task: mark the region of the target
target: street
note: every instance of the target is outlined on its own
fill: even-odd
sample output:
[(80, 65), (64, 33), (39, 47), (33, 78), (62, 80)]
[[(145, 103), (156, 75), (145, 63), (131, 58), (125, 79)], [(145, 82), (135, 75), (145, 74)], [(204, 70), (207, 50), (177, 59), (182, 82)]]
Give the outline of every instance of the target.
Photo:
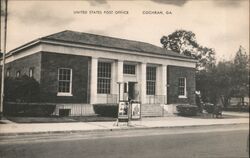
[(85, 133), (66, 133), (24, 136), (20, 135), (16, 136), (2, 136), (0, 140), (0, 158), (46, 158), (50, 157), (61, 158), (113, 158), (219, 158), (235, 158), (248, 157), (247, 149), (248, 125), (243, 125), (212, 126), (198, 127), (176, 128), (168, 128), (132, 130), (111, 131), (102, 133), (103, 132)]

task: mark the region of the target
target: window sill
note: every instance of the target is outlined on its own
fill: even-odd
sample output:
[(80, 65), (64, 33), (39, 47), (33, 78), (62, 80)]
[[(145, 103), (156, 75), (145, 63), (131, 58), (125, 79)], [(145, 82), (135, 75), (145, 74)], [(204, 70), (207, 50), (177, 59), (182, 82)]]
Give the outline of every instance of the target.
[(57, 96), (74, 96), (70, 93), (57, 93)]
[(133, 77), (137, 75), (135, 74), (127, 74), (123, 73), (125, 77), (126, 76), (133, 76)]
[(178, 96), (178, 98), (184, 98), (184, 99), (188, 97), (186, 96)]

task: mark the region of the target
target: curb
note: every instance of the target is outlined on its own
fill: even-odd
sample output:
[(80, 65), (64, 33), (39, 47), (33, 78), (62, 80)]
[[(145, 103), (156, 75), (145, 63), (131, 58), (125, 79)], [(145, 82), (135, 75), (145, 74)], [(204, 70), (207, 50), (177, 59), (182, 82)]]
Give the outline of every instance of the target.
[(124, 128), (110, 128), (102, 129), (84, 130), (76, 130), (58, 131), (53, 131), (29, 132), (11, 133), (0, 133), (0, 137), (3, 136), (17, 136), (32, 135), (49, 134), (64, 134), (81, 133), (87, 133), (85, 134), (92, 133), (104, 132), (121, 131), (138, 130), (156, 129), (172, 129), (174, 128), (179, 129), (190, 128), (207, 127), (220, 126), (237, 125), (245, 125), (243, 124), (249, 125), (249, 123), (231, 123), (227, 124), (220, 124), (202, 125), (192, 125), (182, 126), (168, 126), (150, 127), (137, 127), (139, 126)]

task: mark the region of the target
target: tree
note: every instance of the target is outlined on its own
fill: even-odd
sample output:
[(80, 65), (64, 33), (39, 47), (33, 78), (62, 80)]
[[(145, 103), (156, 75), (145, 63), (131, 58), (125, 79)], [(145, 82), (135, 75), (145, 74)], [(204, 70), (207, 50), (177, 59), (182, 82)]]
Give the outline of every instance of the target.
[(236, 97), (240, 97), (249, 96), (249, 58), (247, 54), (245, 49), (241, 46), (240, 45), (239, 49), (236, 54), (233, 61), (233, 69), (232, 84), (233, 90), (231, 95)]
[(246, 52), (243, 47), (240, 46), (240, 47), (233, 60), (229, 61), (224, 61), (226, 60), (221, 61), (216, 65), (212, 68), (208, 69), (208, 71), (200, 70), (202, 71), (197, 72), (197, 76), (196, 81), (197, 89), (201, 91), (202, 93), (202, 99), (207, 102), (211, 102), (215, 104), (216, 104), (220, 101), (223, 105), (226, 108), (229, 104), (230, 98), (233, 97), (239, 97), (244, 98), (244, 96), (248, 96), (249, 94), (249, 58)]
[(219, 102), (219, 98), (224, 107), (226, 107), (229, 103), (230, 97), (231, 99), (232, 83), (232, 79), (233, 73), (232, 69), (233, 67), (233, 63), (230, 61), (222, 61), (217, 64), (214, 72), (212, 72), (213, 77), (213, 81), (212, 83), (214, 88), (212, 92), (216, 95), (214, 96), (216, 100), (213, 104), (217, 104)]
[(216, 104), (220, 101), (225, 107), (229, 104), (229, 101), (232, 96), (238, 97), (242, 97), (249, 95), (249, 58), (244, 48), (241, 45), (237, 52), (234, 59), (230, 61), (221, 61), (217, 64), (215, 64), (215, 53), (214, 49), (202, 46), (196, 41), (196, 37), (194, 33), (190, 31), (182, 30), (178, 30), (167, 36), (163, 36), (161, 39), (161, 42), (166, 50), (171, 50), (178, 53), (193, 57), (198, 60), (197, 66), (196, 77), (196, 90), (201, 91), (201, 96), (203, 101), (207, 102), (211, 102)]
[(201, 45), (197, 43), (195, 34), (193, 32), (184, 30), (178, 30), (167, 36), (163, 36), (160, 41), (164, 45), (162, 46), (168, 50), (171, 50), (177, 53), (183, 54), (189, 56), (190, 56), (198, 60), (197, 66), (197, 70), (206, 70), (215, 65), (215, 53), (214, 49), (202, 46)]

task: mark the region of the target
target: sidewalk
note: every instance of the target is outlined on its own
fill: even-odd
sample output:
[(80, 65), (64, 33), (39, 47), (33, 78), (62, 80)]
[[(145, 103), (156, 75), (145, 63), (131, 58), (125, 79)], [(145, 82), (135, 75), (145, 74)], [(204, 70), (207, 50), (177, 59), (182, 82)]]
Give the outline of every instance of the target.
[[(207, 119), (195, 118), (175, 116), (163, 117), (146, 118), (142, 118), (142, 120), (136, 121), (131, 121), (129, 126), (127, 126), (127, 123), (119, 123), (119, 126), (115, 126), (115, 122), (84, 122), (62, 123), (45, 123), (23, 124), (19, 124), (11, 122), (7, 122), (6, 124), (0, 124), (0, 135), (14, 135), (23, 134), (46, 133), (59, 133), (68, 132), (101, 131), (123, 130), (126, 129), (136, 129), (159, 128), (167, 128), (180, 127), (201, 126), (218, 125), (241, 124), (249, 124), (249, 118), (249, 114), (241, 114), (245, 116), (241, 118), (219, 119)], [(239, 115), (239, 113), (226, 113), (229, 114)]]

